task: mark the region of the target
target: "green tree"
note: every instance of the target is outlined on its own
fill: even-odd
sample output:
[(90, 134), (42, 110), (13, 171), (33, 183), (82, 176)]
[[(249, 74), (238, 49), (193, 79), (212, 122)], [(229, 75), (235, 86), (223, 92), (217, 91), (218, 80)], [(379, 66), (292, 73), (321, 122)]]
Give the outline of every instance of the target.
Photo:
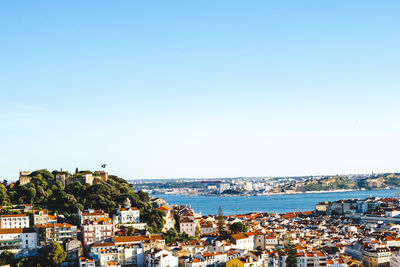
[(0, 201), (1, 205), (7, 204), (9, 200), (9, 199), (6, 189), (3, 185), (0, 185)]
[(34, 185), (33, 184), (29, 184), (26, 188), (25, 190), (26, 196), (26, 201), (31, 204), (32, 204), (36, 196), (36, 190)]
[(166, 244), (170, 244), (178, 240), (179, 238), (179, 234), (176, 230), (175, 228), (170, 228), (170, 230), (169, 228), (165, 234), (163, 234), (163, 235), (165, 239)]
[(48, 184), (45, 178), (41, 174), (37, 174), (37, 175), (32, 177), (31, 182), (32, 183), (36, 185), (37, 186), (42, 186), (43, 188), (47, 188), (48, 186)]
[(246, 225), (241, 222), (236, 222), (232, 224), (229, 227), (230, 230), (234, 232), (247, 232), (248, 229)]
[(46, 169), (41, 169), (43, 170), (37, 170), (31, 173), (30, 176), (33, 177), (40, 175), (42, 175), (40, 176), (46, 180), (54, 180), (55, 178), (53, 174)]
[(217, 221), (217, 225), (218, 229), (219, 232), (223, 232), (225, 227), (225, 220), (223, 214), (223, 212), (221, 206), (219, 206)]
[(137, 193), (137, 196), (138, 194), (140, 200), (145, 201), (149, 201), (150, 199), (147, 193), (146, 193), (141, 190), (140, 189)]
[(46, 256), (46, 260), (50, 266), (59, 266), (66, 258), (67, 253), (63, 250), (62, 246), (57, 242), (53, 241), (49, 246), (47, 250)]
[(286, 261), (287, 267), (297, 267), (297, 258), (296, 260), (297, 254), (297, 250), (291, 241), (289, 241), (284, 247), (284, 249), (287, 255), (287, 257)]
[(14, 265), (16, 261), (15, 256), (15, 254), (7, 250), (4, 250), (0, 255), (0, 264), (3, 265), (9, 264), (10, 265)]

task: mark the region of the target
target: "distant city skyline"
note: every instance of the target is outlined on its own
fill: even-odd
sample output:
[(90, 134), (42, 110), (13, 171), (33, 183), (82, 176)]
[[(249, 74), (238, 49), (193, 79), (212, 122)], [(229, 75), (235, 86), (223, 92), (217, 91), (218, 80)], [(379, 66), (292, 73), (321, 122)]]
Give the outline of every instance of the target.
[(128, 179), (193, 177), (292, 176), (394, 172), (399, 170), (400, 100), (400, 38), (399, 1), (368, 1), (291, 1), (279, 2), (257, 1), (203, 1), (199, 2), (169, 1), (142, 2), (120, 1), (51, 2), (11, 1), (3, 2), (0, 11), (1, 34), (0, 95), (0, 179), (17, 179), (19, 171), (46, 168), (74, 171), (76, 167), (80, 169), (98, 170), (106, 162), (108, 172)]

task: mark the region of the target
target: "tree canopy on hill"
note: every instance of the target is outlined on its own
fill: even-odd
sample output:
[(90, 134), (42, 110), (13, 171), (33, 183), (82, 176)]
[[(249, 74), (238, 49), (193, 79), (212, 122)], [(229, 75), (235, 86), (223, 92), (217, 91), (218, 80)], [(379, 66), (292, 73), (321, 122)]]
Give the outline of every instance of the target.
[(68, 217), (70, 214), (75, 213), (79, 210), (90, 208), (97, 209), (102, 209), (108, 212), (112, 215), (115, 214), (119, 206), (123, 206), (126, 198), (130, 199), (132, 205), (140, 209), (141, 215), (141, 220), (148, 223), (149, 229), (155, 232), (160, 232), (163, 227), (165, 213), (154, 208), (151, 203), (148, 194), (141, 191), (135, 192), (127, 181), (114, 175), (109, 175), (108, 179), (106, 183), (95, 179), (92, 186), (88, 184), (83, 185), (79, 182), (70, 183), (64, 188), (61, 182), (55, 180), (55, 175), (47, 170), (39, 170), (31, 173), (31, 183), (23, 185), (17, 185), (6, 191), (0, 187), (0, 201), (4, 203), (18, 204), (27, 203), (33, 204), (36, 206), (46, 208), (52, 211), (63, 214)]

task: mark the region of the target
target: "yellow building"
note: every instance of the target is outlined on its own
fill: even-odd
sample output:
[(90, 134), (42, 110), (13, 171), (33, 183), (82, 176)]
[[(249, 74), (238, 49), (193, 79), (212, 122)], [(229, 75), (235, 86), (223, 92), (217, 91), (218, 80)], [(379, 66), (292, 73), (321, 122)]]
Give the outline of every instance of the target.
[(226, 262), (226, 267), (257, 267), (259, 266), (258, 259), (254, 256), (248, 255), (246, 256), (240, 257), (232, 259)]
[(389, 267), (390, 265), (391, 255), (391, 251), (388, 247), (384, 246), (379, 246), (381, 247), (371, 248), (367, 248), (363, 250), (362, 255), (362, 261), (364, 266), (367, 267)]

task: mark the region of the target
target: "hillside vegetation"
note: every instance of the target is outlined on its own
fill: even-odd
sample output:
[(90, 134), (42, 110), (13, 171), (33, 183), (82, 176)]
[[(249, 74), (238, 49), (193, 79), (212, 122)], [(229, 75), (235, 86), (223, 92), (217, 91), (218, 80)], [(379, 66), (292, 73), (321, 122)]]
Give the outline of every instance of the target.
[(358, 187), (357, 183), (350, 179), (346, 177), (327, 177), (329, 178), (324, 178), (316, 181), (312, 181), (306, 182), (305, 183), (301, 188), (302, 190), (307, 191), (329, 191), (334, 190), (353, 189), (357, 189)]
[(400, 188), (400, 173), (386, 173), (382, 174), (376, 174), (368, 178), (364, 179), (359, 182), (360, 186), (369, 189), (377, 189), (390, 187), (395, 188)]
[[(127, 181), (114, 175), (109, 176), (107, 182), (103, 182), (99, 180), (95, 179), (92, 186), (88, 184), (83, 185), (79, 182), (74, 182), (63, 187), (62, 183), (55, 180), (55, 175), (56, 171), (50, 172), (45, 169), (31, 172), (31, 183), (24, 185), (17, 184), (13, 187), (9, 186), (6, 187), (0, 186), (0, 200), (3, 205), (12, 204), (22, 204), (27, 203), (32, 204), (36, 207), (46, 208), (52, 211), (69, 217), (80, 209), (81, 210), (90, 208), (97, 209), (102, 209), (110, 213), (110, 217), (117, 212), (118, 207), (122, 207), (125, 199), (129, 198), (133, 206), (137, 207), (141, 213), (141, 220), (148, 223), (149, 230), (156, 233), (162, 229), (164, 222), (163, 216), (166, 215), (161, 211), (157, 210), (152, 206), (148, 194), (141, 191), (135, 192)], [(75, 175), (82, 175), (78, 171)]]

